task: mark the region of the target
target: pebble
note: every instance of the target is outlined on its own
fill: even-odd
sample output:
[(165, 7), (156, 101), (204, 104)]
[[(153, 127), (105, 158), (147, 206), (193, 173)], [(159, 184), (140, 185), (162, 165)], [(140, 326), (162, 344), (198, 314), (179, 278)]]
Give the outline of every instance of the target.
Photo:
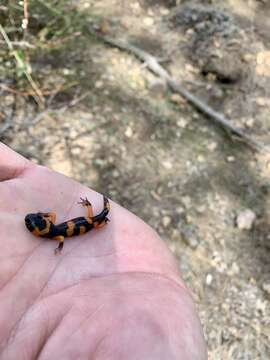
[(170, 216), (164, 216), (162, 219), (162, 223), (165, 228), (166, 228), (171, 224), (172, 220)]
[(71, 149), (71, 153), (74, 155), (79, 155), (81, 153), (81, 149), (78, 147), (73, 148)]
[(217, 146), (217, 143), (213, 141), (214, 142), (209, 143), (207, 146), (207, 147), (212, 153), (215, 149), (216, 151)]
[(160, 14), (164, 16), (165, 16), (169, 15), (170, 11), (166, 8), (161, 8), (160, 10)]
[(133, 135), (133, 131), (131, 127), (129, 126), (128, 126), (125, 131), (125, 136), (129, 138), (131, 138)]
[(197, 160), (199, 160), (197, 161), (201, 163), (205, 162), (205, 157), (202, 155), (198, 155)]
[(104, 83), (100, 80), (99, 80), (95, 82), (95, 88), (99, 89), (99, 88), (103, 87)]
[(115, 168), (112, 172), (112, 176), (115, 178), (118, 178), (120, 175), (119, 171), (116, 169)]
[(245, 126), (248, 128), (253, 128), (255, 121), (253, 118), (249, 118), (245, 120)]
[(186, 244), (193, 249), (196, 249), (198, 246), (200, 242), (199, 236), (198, 235), (198, 231), (196, 226), (192, 224), (187, 224), (189, 225), (183, 225), (181, 228), (181, 235)]
[(228, 156), (227, 159), (227, 161), (231, 163), (231, 162), (235, 162), (235, 157), (233, 156)]
[(169, 161), (163, 161), (162, 164), (164, 167), (165, 168), (168, 170), (172, 169), (173, 166), (171, 162)]
[(268, 105), (268, 101), (270, 101), (266, 98), (262, 97), (257, 97), (256, 99), (256, 103), (260, 106), (264, 106)]
[(234, 276), (239, 274), (240, 270), (238, 264), (235, 262), (233, 262), (231, 267), (227, 272), (228, 275), (230, 276)]
[(154, 23), (154, 19), (151, 17), (145, 17), (143, 20), (144, 25), (148, 26), (152, 26)]
[(270, 282), (268, 283), (264, 283), (262, 286), (263, 290), (268, 294), (270, 295)]
[(76, 129), (71, 129), (69, 135), (70, 139), (75, 139), (78, 135), (78, 133)]
[(201, 205), (197, 207), (196, 210), (199, 214), (201, 214), (205, 213), (206, 209), (206, 206), (205, 205)]
[(177, 104), (180, 105), (186, 104), (186, 100), (179, 94), (178, 94), (174, 93), (176, 94), (172, 94), (170, 98), (172, 102)]
[(206, 285), (209, 285), (207, 286), (211, 285), (211, 284), (213, 280), (213, 275), (209, 273), (209, 274), (206, 275)]
[(185, 209), (182, 207), (180, 206), (176, 208), (176, 213), (180, 215), (184, 214), (185, 213)]
[(176, 125), (181, 128), (186, 128), (188, 124), (188, 121), (186, 119), (182, 118), (181, 117), (178, 121), (177, 119)]
[(258, 52), (257, 59), (256, 73), (261, 76), (266, 76), (264, 77), (270, 76), (270, 52), (269, 50), (267, 51)]
[(183, 196), (181, 199), (182, 202), (186, 208), (189, 208), (191, 205), (191, 198), (188, 196)]
[(245, 209), (239, 213), (236, 219), (236, 223), (238, 228), (241, 230), (251, 230), (253, 226), (256, 219), (256, 214), (250, 209)]

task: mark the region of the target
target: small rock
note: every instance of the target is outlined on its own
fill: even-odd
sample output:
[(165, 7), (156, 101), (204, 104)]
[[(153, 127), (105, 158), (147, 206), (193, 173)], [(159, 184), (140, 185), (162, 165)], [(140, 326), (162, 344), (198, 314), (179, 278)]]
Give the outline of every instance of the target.
[(140, 10), (141, 6), (140, 8), (140, 3), (138, 2), (134, 2), (136, 3), (130, 3), (130, 7), (134, 9), (135, 10)]
[(71, 70), (67, 68), (63, 68), (62, 71), (64, 75), (70, 75), (71, 71)]
[(197, 160), (199, 160), (197, 161), (201, 163), (205, 162), (205, 157), (202, 155), (198, 155)]
[(80, 154), (81, 153), (81, 149), (79, 147), (75, 147), (71, 149), (71, 150), (72, 155), (76, 155), (75, 156)]
[(258, 313), (265, 314), (266, 312), (267, 305), (267, 301), (264, 301), (260, 299), (257, 299), (256, 304), (256, 309)]
[(186, 34), (190, 36), (194, 35), (195, 31), (194, 29), (190, 28), (188, 30), (187, 28)]
[(180, 215), (184, 214), (185, 213), (185, 209), (182, 207), (180, 206), (176, 208), (176, 213)]
[(116, 169), (115, 168), (112, 172), (112, 177), (117, 178), (121, 175), (120, 174), (118, 170)]
[(165, 228), (166, 228), (171, 224), (172, 220), (170, 216), (164, 216), (162, 219), (162, 223)]
[(205, 205), (201, 205), (197, 207), (196, 210), (199, 214), (203, 214), (206, 210), (206, 206)]
[(238, 264), (235, 262), (233, 262), (231, 267), (227, 272), (228, 275), (230, 276), (234, 276), (239, 274), (240, 270)]
[(227, 161), (231, 163), (231, 162), (235, 162), (235, 157), (233, 156), (228, 156), (227, 159)]
[(261, 76), (270, 76), (270, 52), (269, 50), (267, 51), (259, 52), (257, 56), (257, 60), (256, 73)]
[(103, 87), (104, 83), (100, 80), (99, 80), (95, 82), (95, 88), (99, 89), (99, 88)]
[(268, 283), (264, 283), (262, 286), (263, 290), (268, 294), (270, 295), (270, 282)]
[(164, 16), (165, 16), (169, 15), (170, 11), (166, 8), (161, 8), (160, 10), (160, 14)]
[(164, 167), (165, 168), (168, 170), (172, 169), (173, 166), (171, 162), (169, 161), (163, 161), (162, 164)]
[(177, 119), (176, 125), (181, 128), (186, 128), (187, 124), (188, 126), (188, 121), (186, 119), (182, 118), (181, 117), (178, 121)]
[(186, 100), (179, 94), (172, 94), (170, 99), (171, 99), (172, 102), (177, 104), (180, 105), (186, 104)]
[(213, 275), (211, 274), (207, 274), (206, 279), (206, 285), (210, 286), (213, 280)]
[(248, 128), (253, 128), (255, 122), (253, 118), (249, 118), (245, 120), (245, 126)]
[(183, 196), (181, 200), (184, 205), (186, 208), (190, 208), (191, 204), (191, 198), (188, 196)]
[(125, 131), (125, 136), (129, 138), (131, 138), (133, 135), (133, 131), (131, 127), (129, 126), (128, 126)]
[(270, 101), (266, 98), (262, 97), (257, 97), (256, 99), (256, 103), (260, 106), (266, 106), (268, 105), (268, 101)]
[(78, 135), (78, 133), (76, 129), (71, 129), (69, 133), (70, 140), (71, 139), (75, 139)]
[(200, 72), (199, 69), (188, 63), (185, 65), (185, 70), (192, 73), (198, 74)]
[(213, 141), (214, 142), (209, 143), (207, 146), (207, 147), (212, 153), (217, 147), (217, 143)]
[(148, 26), (152, 26), (154, 23), (154, 19), (151, 17), (145, 17), (143, 20), (144, 25)]
[(192, 224), (194, 220), (193, 217), (188, 214), (186, 214), (186, 218), (185, 216), (186, 222), (188, 224)]
[(242, 55), (242, 60), (246, 63), (250, 63), (253, 59), (254, 58), (252, 54), (247, 53)]
[(200, 242), (200, 239), (198, 235), (198, 230), (196, 226), (192, 224), (187, 224), (189, 225), (183, 225), (181, 228), (181, 235), (186, 244), (192, 248), (192, 249), (196, 249), (198, 246)]
[(14, 102), (14, 96), (12, 95), (6, 95), (5, 97), (1, 97), (1, 105), (3, 105), (7, 107), (9, 106), (13, 106), (12, 105)]
[(256, 214), (250, 209), (246, 209), (239, 213), (236, 219), (236, 223), (238, 228), (241, 230), (251, 230), (256, 219)]

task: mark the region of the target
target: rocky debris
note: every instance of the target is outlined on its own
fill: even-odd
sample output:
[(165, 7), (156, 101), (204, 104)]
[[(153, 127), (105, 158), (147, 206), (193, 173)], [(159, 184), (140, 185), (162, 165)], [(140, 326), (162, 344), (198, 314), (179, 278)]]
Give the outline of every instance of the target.
[(237, 227), (241, 230), (251, 230), (253, 226), (256, 219), (256, 214), (250, 209), (246, 209), (242, 211), (237, 215), (236, 222)]
[(237, 27), (234, 25), (233, 18), (228, 14), (210, 5), (199, 6), (197, 5), (189, 4), (185, 6), (180, 6), (170, 17), (170, 21), (173, 27), (180, 27), (186, 29), (192, 29), (196, 32), (200, 33), (200, 35), (207, 39), (217, 33), (221, 33), (223, 37), (227, 37), (231, 35), (237, 31)]
[(162, 224), (164, 228), (166, 228), (171, 224), (172, 220), (170, 216), (166, 215), (162, 218)]
[(200, 243), (200, 238), (198, 234), (198, 228), (196, 225), (192, 224), (182, 224), (181, 229), (181, 234), (182, 238), (188, 246), (189, 246), (193, 249), (196, 249)]
[(243, 58), (246, 52), (242, 49), (243, 39), (243, 34), (231, 15), (210, 5), (197, 5), (189, 4), (184, 6), (180, 6), (169, 18), (170, 23), (172, 27), (186, 32), (190, 39), (189, 44), (189, 51), (191, 58), (200, 69), (202, 75), (207, 76), (211, 76), (222, 83), (234, 83), (240, 80), (247, 67), (243, 65)]

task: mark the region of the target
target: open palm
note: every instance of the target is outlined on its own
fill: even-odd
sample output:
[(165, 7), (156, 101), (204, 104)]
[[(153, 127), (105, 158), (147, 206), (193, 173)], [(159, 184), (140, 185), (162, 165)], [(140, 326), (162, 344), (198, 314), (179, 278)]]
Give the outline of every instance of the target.
[(110, 222), (102, 228), (77, 237), (68, 239), (61, 254), (55, 255), (56, 242), (35, 237), (25, 228), (24, 219), (26, 213), (55, 211), (57, 215), (56, 224), (85, 214), (85, 209), (76, 203), (82, 197), (87, 197), (92, 203), (95, 215), (103, 208), (103, 199), (101, 195), (62, 175), (40, 166), (35, 165), (0, 143), (0, 360), (63, 359), (132, 359), (206, 359), (205, 347), (198, 319), (191, 299), (186, 288), (180, 279), (175, 262), (164, 244), (152, 229), (134, 215), (111, 201)]

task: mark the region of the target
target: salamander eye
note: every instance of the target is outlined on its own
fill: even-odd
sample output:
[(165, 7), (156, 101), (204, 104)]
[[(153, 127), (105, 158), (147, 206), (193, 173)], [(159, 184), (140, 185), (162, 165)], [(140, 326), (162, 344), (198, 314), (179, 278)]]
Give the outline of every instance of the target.
[(30, 226), (31, 225), (31, 221), (30, 217), (26, 216), (28, 217), (25, 217), (25, 222), (26, 226)]

